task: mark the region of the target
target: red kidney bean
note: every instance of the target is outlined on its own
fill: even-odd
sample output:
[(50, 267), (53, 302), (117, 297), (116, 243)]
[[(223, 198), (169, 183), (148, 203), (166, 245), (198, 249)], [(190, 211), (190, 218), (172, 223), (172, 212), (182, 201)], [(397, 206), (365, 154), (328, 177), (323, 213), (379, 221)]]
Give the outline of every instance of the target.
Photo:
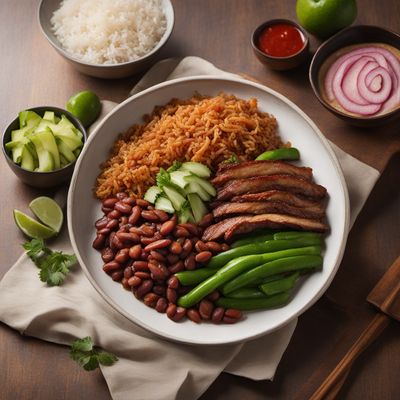
[(170, 303), (167, 307), (166, 312), (168, 318), (172, 319), (175, 315), (177, 307), (175, 304)]
[(142, 209), (137, 205), (133, 207), (131, 211), (131, 214), (128, 219), (128, 222), (133, 225), (136, 225), (141, 215), (141, 213)]
[(174, 229), (176, 225), (176, 222), (173, 220), (168, 220), (162, 224), (160, 230), (158, 231), (162, 234), (160, 235), (166, 236), (170, 234)]
[(166, 287), (162, 285), (155, 285), (153, 288), (153, 292), (159, 295), (160, 296), (165, 296), (166, 292)]
[(117, 232), (116, 237), (121, 241), (124, 243), (129, 243), (138, 242), (139, 240), (138, 236), (136, 234), (128, 232)]
[(148, 268), (148, 262), (146, 261), (135, 261), (134, 263), (133, 261), (132, 267), (135, 272), (138, 271), (146, 271), (146, 273), (149, 269)]
[(131, 288), (128, 283), (128, 278), (124, 277), (123, 277), (121, 281), (121, 283), (124, 288), (125, 289), (130, 290)]
[(105, 243), (106, 236), (98, 233), (92, 244), (92, 247), (96, 249), (96, 250), (100, 250), (104, 247)]
[(109, 208), (113, 208), (114, 206), (118, 201), (118, 199), (114, 197), (110, 197), (112, 198), (108, 198), (102, 201), (102, 205), (105, 207)]
[(176, 289), (178, 288), (180, 284), (178, 278), (176, 276), (172, 276), (168, 279), (167, 283), (168, 287), (172, 289)]
[(214, 302), (219, 299), (220, 295), (220, 293), (216, 290), (215, 290), (207, 296), (207, 299), (211, 301), (212, 302)]
[(141, 217), (144, 219), (148, 221), (154, 222), (158, 222), (159, 221), (159, 217), (158, 216), (154, 211), (144, 210), (143, 212), (142, 210)]
[(200, 302), (199, 307), (199, 312), (202, 318), (202, 319), (209, 320), (211, 317), (213, 312), (214, 306), (212, 302), (206, 299), (204, 299)]
[(196, 225), (192, 223), (182, 223), (177, 226), (177, 227), (181, 227), (185, 229), (193, 236), (198, 236), (198, 229)]
[(147, 201), (143, 199), (136, 199), (136, 204), (142, 207), (146, 207), (150, 206), (150, 203)]
[(212, 322), (217, 324), (221, 322), (225, 312), (224, 308), (220, 307), (216, 307), (212, 313), (211, 320)]
[(115, 281), (121, 281), (123, 277), (123, 272), (121, 271), (116, 271), (111, 274), (111, 277), (114, 282)]
[(240, 310), (229, 308), (231, 309), (226, 309), (225, 312), (224, 316), (226, 317), (233, 318), (237, 320), (241, 318), (242, 316), (242, 312)]
[(119, 219), (121, 216), (121, 212), (117, 210), (114, 210), (110, 212), (107, 215), (107, 217), (110, 219)]
[(121, 203), (127, 204), (131, 206), (134, 206), (136, 204), (136, 200), (132, 197), (126, 197), (121, 200), (123, 202)]
[(110, 208), (102, 206), (101, 211), (102, 209), (102, 212), (106, 215), (112, 211), (113, 211), (113, 208)]
[(164, 211), (163, 210), (159, 210), (155, 209), (154, 212), (158, 217), (158, 219), (162, 222), (164, 222), (168, 220), (169, 218), (168, 214)]
[(198, 311), (199, 310), (193, 309), (195, 308), (191, 308), (187, 310), (186, 314), (188, 318), (192, 321), (196, 323), (200, 323), (201, 321), (201, 317)]
[(187, 238), (181, 237), (177, 238), (176, 240), (182, 247), (184, 243), (186, 239)]
[(150, 279), (151, 277), (150, 273), (142, 271), (135, 271), (134, 274), (134, 276), (136, 276), (142, 279), (142, 280), (145, 279)]
[(205, 244), (205, 243), (200, 240), (195, 244), (195, 248), (198, 253), (205, 251), (208, 251), (208, 247)]
[(158, 240), (157, 239), (156, 237), (141, 237), (140, 242), (144, 245), (146, 246)]
[(172, 242), (169, 248), (171, 253), (174, 254), (180, 254), (182, 251), (182, 247), (180, 243), (178, 242)]
[(128, 204), (121, 202), (117, 202), (114, 207), (115, 210), (117, 210), (123, 214), (130, 214), (132, 209), (132, 207)]
[(115, 255), (111, 248), (107, 247), (103, 249), (101, 255), (102, 259), (105, 263), (109, 262), (113, 260)]
[(115, 195), (118, 198), (116, 199), (122, 200), (124, 198), (128, 197), (127, 193), (123, 192), (120, 192)]
[(204, 216), (198, 224), (200, 227), (205, 228), (209, 226), (213, 223), (214, 219), (213, 215), (214, 214), (210, 213)]
[(171, 319), (175, 322), (177, 322), (183, 319), (186, 314), (186, 309), (182, 307), (177, 307), (174, 315)]
[(189, 231), (181, 226), (177, 225), (177, 226), (174, 231), (174, 235), (179, 238), (187, 238), (191, 236)]
[(237, 320), (239, 319), (228, 317), (229, 316), (224, 316), (222, 320), (224, 323), (229, 324), (233, 324), (239, 321)]
[(144, 225), (143, 224), (140, 228), (140, 230), (141, 234), (147, 237), (151, 237), (154, 236), (155, 232), (154, 228), (150, 226)]
[(174, 254), (169, 254), (168, 253), (167, 258), (168, 263), (172, 265), (173, 264), (177, 263), (179, 260), (179, 256)]
[(155, 309), (160, 313), (165, 313), (167, 309), (168, 305), (168, 303), (166, 299), (162, 297), (160, 297), (157, 302), (156, 305)]
[(143, 300), (145, 305), (149, 306), (150, 307), (155, 308), (156, 304), (159, 299), (159, 297), (157, 294), (150, 292), (145, 295)]
[(184, 263), (182, 261), (178, 261), (178, 262), (174, 264), (167, 268), (169, 269), (170, 274), (175, 274), (175, 273), (183, 271), (185, 268)]
[(203, 251), (199, 253), (195, 256), (195, 258), (196, 262), (203, 263), (207, 262), (212, 256), (212, 253), (209, 251)]
[(152, 250), (151, 252), (150, 250), (150, 257), (155, 260), (161, 262), (166, 262), (166, 257), (160, 253), (160, 252), (156, 250)]
[(186, 239), (182, 247), (183, 248), (183, 252), (186, 252), (188, 254), (192, 251), (193, 247), (193, 245), (190, 239)]
[(123, 226), (128, 224), (128, 218), (127, 216), (123, 216), (120, 218), (120, 222), (119, 224), (120, 228)]
[(184, 261), (185, 268), (188, 270), (194, 270), (196, 267), (196, 262), (194, 253), (191, 253)]
[(103, 228), (97, 231), (99, 232), (96, 233), (104, 235), (108, 235), (110, 233), (110, 229), (106, 227), (107, 228)]
[(141, 236), (142, 234), (141, 230), (139, 229), (141, 228), (135, 227), (130, 227), (129, 230), (130, 233), (133, 233), (139, 235), (137, 236)]
[(128, 279), (132, 277), (133, 273), (132, 268), (129, 266), (124, 269), (124, 278)]
[(150, 292), (153, 286), (153, 284), (152, 280), (148, 279), (144, 280), (143, 280), (140, 286), (138, 286), (134, 294), (139, 299), (140, 299), (148, 293)]
[(113, 272), (120, 269), (121, 268), (119, 263), (115, 261), (111, 261), (109, 262), (104, 264), (103, 266), (103, 270), (107, 273)]
[(206, 242), (205, 245), (208, 249), (210, 251), (214, 253), (218, 253), (221, 252), (221, 245), (219, 243), (212, 241), (208, 242)]
[(147, 261), (148, 261), (148, 256), (146, 252), (142, 249), (142, 254), (141, 252), (140, 260)]
[(228, 244), (224, 243), (222, 243), (221, 246), (221, 251), (226, 251), (230, 249), (230, 246)]
[(132, 276), (132, 277), (128, 279), (128, 284), (133, 288), (138, 286), (141, 285), (142, 281), (142, 279), (136, 276)]
[(169, 239), (159, 239), (161, 240), (156, 240), (156, 241), (146, 246), (144, 249), (146, 252), (150, 252), (150, 251), (159, 249), (164, 248), (170, 245), (172, 241)]
[(139, 258), (140, 258), (142, 252), (142, 248), (140, 244), (136, 244), (129, 249), (129, 253), (128, 253), (130, 258), (135, 260)]
[(122, 264), (126, 262), (129, 258), (128, 251), (129, 253), (129, 249), (128, 248), (124, 248), (124, 249), (119, 250), (114, 259), (119, 263)]
[(155, 280), (157, 281), (161, 281), (165, 280), (167, 275), (166, 274), (164, 270), (159, 266), (152, 263), (148, 263), (148, 266), (151, 273), (151, 277)]
[(96, 230), (97, 229), (101, 229), (106, 227), (109, 222), (108, 218), (105, 216), (101, 217), (103, 218), (98, 219), (95, 223)]
[(119, 224), (118, 219), (110, 219), (106, 227), (111, 230), (115, 229)]
[(167, 300), (171, 303), (176, 304), (177, 298), (177, 292), (175, 290), (168, 287), (166, 290), (166, 296)]

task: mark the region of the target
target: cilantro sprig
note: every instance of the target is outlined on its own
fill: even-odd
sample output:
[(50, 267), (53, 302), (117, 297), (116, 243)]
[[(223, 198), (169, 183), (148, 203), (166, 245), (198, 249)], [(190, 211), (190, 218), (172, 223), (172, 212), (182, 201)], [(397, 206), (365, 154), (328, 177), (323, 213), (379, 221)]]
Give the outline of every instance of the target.
[(70, 357), (79, 364), (87, 371), (91, 371), (99, 367), (100, 364), (106, 366), (110, 366), (114, 364), (118, 359), (116, 356), (110, 353), (106, 352), (99, 348), (94, 346), (93, 342), (90, 336), (86, 336), (88, 337), (74, 341), (71, 346), (70, 353)]
[(53, 251), (47, 247), (42, 239), (32, 239), (32, 240), (23, 244), (23, 246), (27, 254), (40, 270), (39, 273), (39, 277), (42, 282), (46, 282), (50, 286), (58, 286), (62, 284), (71, 267), (77, 263), (77, 260), (75, 255), (66, 254), (60, 251)]

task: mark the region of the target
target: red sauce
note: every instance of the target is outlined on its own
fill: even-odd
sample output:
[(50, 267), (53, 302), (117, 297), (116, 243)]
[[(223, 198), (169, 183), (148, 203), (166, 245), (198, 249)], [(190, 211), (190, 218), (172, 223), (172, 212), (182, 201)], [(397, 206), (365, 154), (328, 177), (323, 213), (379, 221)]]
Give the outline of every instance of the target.
[(271, 56), (278, 57), (285, 57), (293, 55), (300, 51), (304, 46), (305, 41), (301, 32), (293, 25), (281, 23), (266, 27), (260, 34), (258, 46), (261, 51)]

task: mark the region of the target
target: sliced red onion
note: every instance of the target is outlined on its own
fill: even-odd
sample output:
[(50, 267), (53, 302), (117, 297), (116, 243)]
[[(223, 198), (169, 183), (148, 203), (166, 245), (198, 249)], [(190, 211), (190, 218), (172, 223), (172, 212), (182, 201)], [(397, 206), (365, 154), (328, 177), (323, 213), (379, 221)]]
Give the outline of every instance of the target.
[(351, 51), (341, 56), (331, 65), (326, 74), (324, 83), (326, 95), (330, 101), (336, 100), (346, 111), (361, 115), (372, 115), (378, 112), (390, 109), (400, 104), (400, 62), (398, 58), (387, 49), (380, 47), (370, 46)]

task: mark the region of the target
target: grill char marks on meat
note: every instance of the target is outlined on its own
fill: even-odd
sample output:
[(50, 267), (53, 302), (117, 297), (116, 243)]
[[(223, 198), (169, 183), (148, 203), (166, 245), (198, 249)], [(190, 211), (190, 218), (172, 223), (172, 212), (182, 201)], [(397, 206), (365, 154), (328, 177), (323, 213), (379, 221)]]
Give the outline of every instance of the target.
[(241, 216), (225, 219), (209, 227), (205, 230), (202, 238), (203, 240), (212, 241), (217, 240), (223, 237), (228, 242), (233, 236), (238, 234), (247, 233), (259, 228), (268, 228), (275, 229), (290, 228), (318, 232), (326, 232), (328, 228), (326, 224), (316, 220), (291, 216), (280, 214), (260, 214), (262, 215), (248, 216)]
[(249, 161), (243, 163), (224, 166), (217, 175), (211, 182), (214, 186), (220, 186), (233, 179), (243, 179), (261, 176), (282, 174), (287, 175), (291, 175), (305, 179), (310, 181), (312, 178), (312, 169), (307, 167), (299, 167), (280, 161)]
[(305, 218), (320, 219), (324, 217), (324, 209), (318, 204), (314, 207), (305, 207), (301, 208), (279, 201), (266, 201), (262, 202), (239, 202), (223, 203), (218, 206), (213, 211), (214, 218), (228, 217), (237, 214), (257, 214), (274, 213), (290, 215)]
[(235, 196), (243, 194), (256, 193), (273, 189), (285, 191), (296, 194), (315, 199), (322, 199), (326, 194), (326, 190), (324, 187), (311, 182), (304, 179), (295, 177), (291, 175), (269, 175), (243, 179), (235, 179), (227, 183), (222, 190), (218, 192), (217, 200), (228, 200)]

